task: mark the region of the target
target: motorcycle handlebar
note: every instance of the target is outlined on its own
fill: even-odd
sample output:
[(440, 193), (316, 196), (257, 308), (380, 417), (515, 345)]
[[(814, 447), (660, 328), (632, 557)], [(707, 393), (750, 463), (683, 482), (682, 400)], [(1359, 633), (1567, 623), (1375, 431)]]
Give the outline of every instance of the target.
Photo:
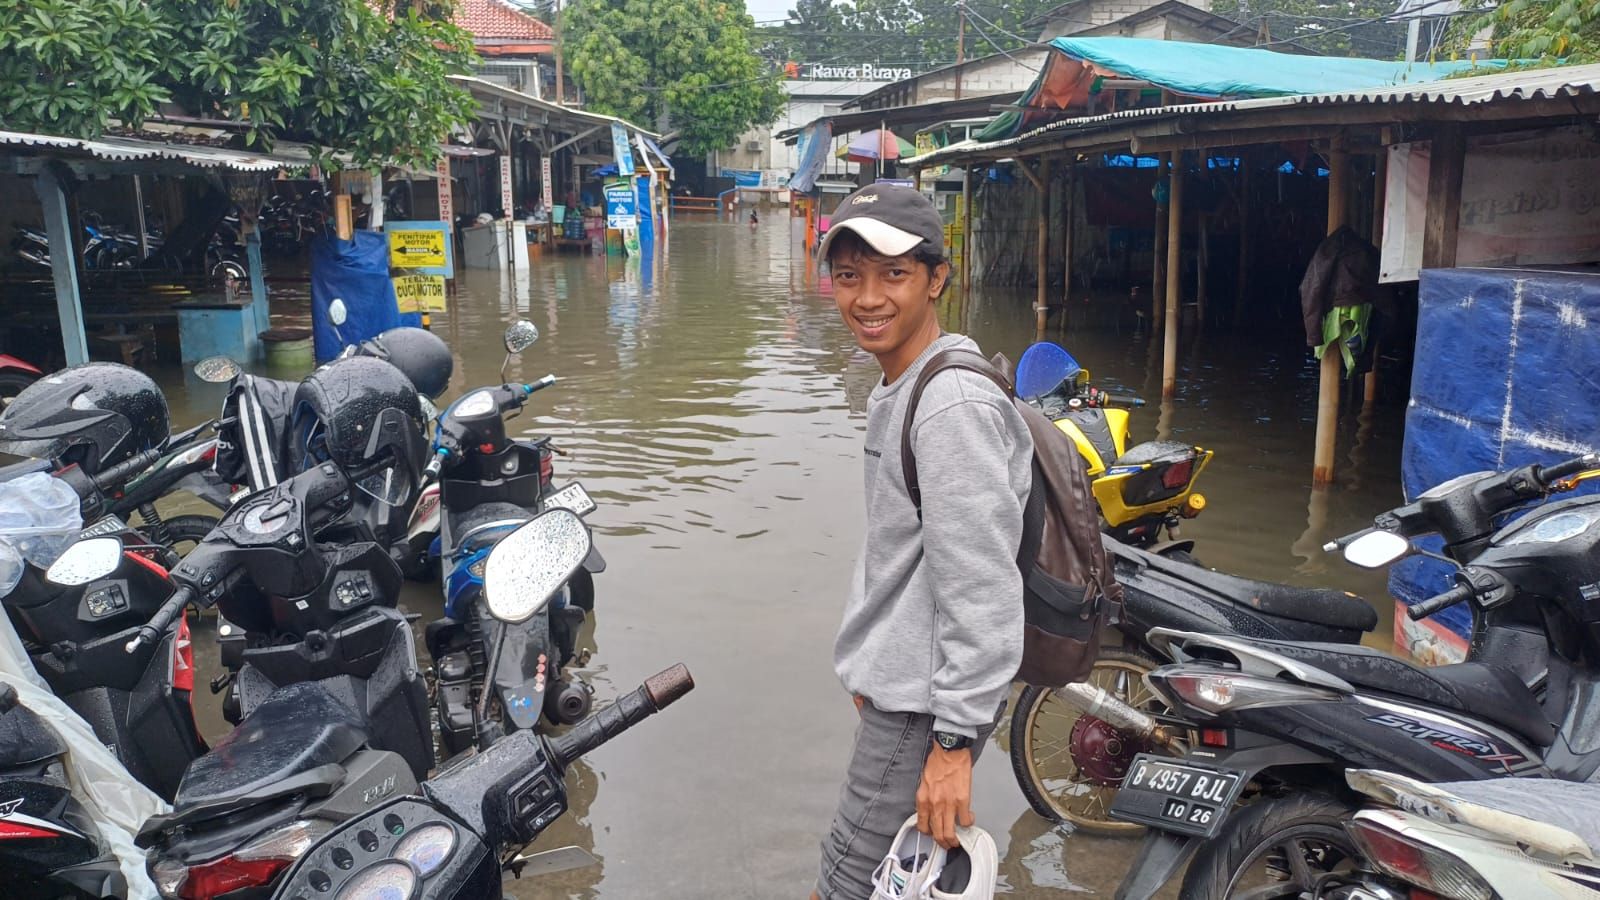
[(1584, 454), (1556, 464), (1536, 468), (1536, 477), (1543, 486), (1548, 487), (1552, 484), (1589, 470), (1600, 468), (1600, 454)]
[(693, 689), (694, 683), (689, 670), (680, 663), (646, 680), (643, 685), (576, 725), (566, 734), (550, 739), (549, 744), (555, 762), (563, 771), (579, 758), (674, 702)]
[(1111, 405), (1122, 406), (1133, 408), (1139, 408), (1146, 405), (1146, 401), (1141, 398), (1130, 395), (1123, 395), (1103, 393), (1102, 396), (1104, 402)]
[(1462, 584), (1407, 608), (1407, 616), (1415, 622), (1449, 607), (1471, 599), (1477, 591), (1471, 584)]
[(115, 489), (143, 471), (162, 457), (163, 451), (159, 449), (152, 449), (136, 455), (91, 477), (96, 488), (103, 491)]
[(156, 642), (183, 612), (185, 608), (194, 596), (194, 592), (186, 586), (179, 586), (172, 596), (163, 604), (146, 624), (140, 627), (138, 634), (125, 644), (125, 652), (134, 654), (142, 644)]

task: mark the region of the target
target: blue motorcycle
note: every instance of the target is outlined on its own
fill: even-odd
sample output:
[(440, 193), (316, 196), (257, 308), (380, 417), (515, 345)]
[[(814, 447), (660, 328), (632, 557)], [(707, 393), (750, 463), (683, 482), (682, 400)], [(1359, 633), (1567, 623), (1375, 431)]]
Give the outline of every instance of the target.
[[(604, 571), (605, 561), (592, 547), (585, 562), (546, 608), (524, 622), (509, 626), (490, 615), (483, 602), (484, 569), (490, 552), (501, 539), (546, 509), (561, 507), (584, 516), (596, 506), (580, 483), (552, 488), (554, 451), (548, 438), (528, 441), (507, 438), (504, 418), (520, 410), (532, 394), (556, 383), (554, 375), (530, 384), (509, 383), (472, 390), (450, 405), (437, 420), (433, 458), (423, 476), (428, 485), (419, 504), (423, 521), (436, 516), (445, 604), (444, 617), (426, 626), (425, 637), (435, 674), (435, 709), (444, 750), (452, 755), (473, 746), (485, 747), (504, 732), (539, 728), (541, 720), (571, 725), (587, 716), (592, 701), (589, 686), (565, 673), (570, 665), (587, 663), (587, 652), (577, 649), (578, 634), (594, 604), (593, 575)], [(506, 332), (507, 361), (537, 340), (537, 327), (520, 320)]]

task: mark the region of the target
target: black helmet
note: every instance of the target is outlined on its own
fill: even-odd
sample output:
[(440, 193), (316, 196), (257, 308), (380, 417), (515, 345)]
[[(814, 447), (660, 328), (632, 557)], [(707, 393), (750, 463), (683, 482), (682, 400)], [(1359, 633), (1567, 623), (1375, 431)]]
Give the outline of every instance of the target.
[(361, 343), (358, 354), (384, 360), (402, 371), (414, 385), (416, 392), (435, 400), (446, 390), (453, 371), (453, 357), (444, 341), (429, 331), (415, 327), (400, 327), (387, 330)]
[(418, 391), (398, 368), (380, 359), (356, 356), (337, 359), (313, 371), (296, 389), (289, 426), (290, 465), (298, 472), (330, 459), (347, 471), (388, 456), (393, 464), (393, 477), (381, 476), (371, 479), (383, 485), (383, 492), (372, 491), (390, 503), (402, 503), (418, 480), (428, 452)]
[(163, 394), (152, 379), (136, 369), (110, 362), (95, 362), (63, 370), (43, 378), (21, 391), (0, 415), (0, 452), (76, 465), (91, 475), (165, 443), (170, 433), (168, 408)]

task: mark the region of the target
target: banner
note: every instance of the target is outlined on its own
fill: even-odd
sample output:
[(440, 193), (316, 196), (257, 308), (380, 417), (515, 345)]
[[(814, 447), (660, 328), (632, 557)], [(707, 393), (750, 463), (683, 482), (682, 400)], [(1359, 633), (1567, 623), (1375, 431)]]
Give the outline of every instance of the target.
[(553, 199), (552, 170), (552, 163), (549, 156), (544, 156), (541, 160), (541, 174), (542, 200), (544, 208), (548, 211), (554, 206)]
[(453, 278), (453, 248), (443, 221), (388, 221), (384, 226), (388, 247), (390, 268), (407, 270), (408, 274), (422, 274)]
[(618, 169), (618, 174), (623, 177), (631, 178), (635, 171), (633, 155), (629, 142), (627, 130), (620, 123), (612, 123), (611, 128), (614, 153)]
[(446, 309), (445, 277), (429, 275), (405, 275), (393, 278), (397, 304), (400, 313), (440, 312)]
[(722, 169), (722, 176), (732, 179), (737, 188), (759, 188), (761, 184), (762, 174), (760, 170)]
[(637, 200), (631, 185), (627, 184), (606, 185), (604, 190), (607, 218), (607, 228), (622, 230), (637, 227)]
[(803, 193), (810, 192), (815, 186), (816, 178), (822, 171), (826, 162), (827, 151), (832, 140), (831, 124), (806, 126), (800, 137), (798, 151), (798, 162), (795, 173), (789, 182), (789, 188)]
[(512, 164), (511, 157), (507, 154), (500, 154), (499, 159), (501, 197), (503, 217), (510, 219), (513, 215), (514, 201), (512, 185)]
[(454, 219), (453, 202), (453, 187), (450, 171), (450, 158), (442, 152), (436, 164), (436, 181), (439, 218), (444, 222), (447, 229), (453, 228)]

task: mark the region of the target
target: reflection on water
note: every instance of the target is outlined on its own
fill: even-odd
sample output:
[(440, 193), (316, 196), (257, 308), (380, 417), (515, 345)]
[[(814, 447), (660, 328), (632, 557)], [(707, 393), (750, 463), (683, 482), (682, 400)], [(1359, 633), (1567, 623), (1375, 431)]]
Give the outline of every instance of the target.
[[(532, 319), (543, 337), (509, 366), (510, 377), (528, 382), (552, 371), (561, 382), (537, 395), (509, 429), (519, 435), (551, 435), (559, 449), (557, 483), (580, 478), (601, 506), (590, 518), (611, 568), (596, 579), (597, 620), (582, 642), (596, 650), (586, 674), (603, 704), (672, 662), (687, 662), (700, 687), (683, 702), (601, 749), (568, 776), (573, 812), (549, 831), (539, 849), (577, 843), (603, 859), (601, 866), (509, 885), (513, 897), (801, 897), (814, 877), (817, 844), (833, 808), (855, 717), (831, 670), (831, 646), (862, 528), (860, 441), (866, 398), (880, 372), (854, 346), (819, 278), (791, 248), (782, 215), (760, 226), (682, 220), (673, 227), (671, 253), (649, 265), (603, 257), (543, 255), (529, 278), (468, 270), (437, 329), (457, 353), (449, 398), (499, 379), (502, 329), (516, 317)], [(1200, 484), (1210, 504), (1185, 530), (1205, 563), (1255, 577), (1346, 587), (1384, 601), (1382, 577), (1357, 571), (1321, 554), (1321, 544), (1398, 501), (1399, 408), (1380, 406), (1348, 418), (1340, 485), (1314, 494), (1309, 482), (1317, 374), (1293, 339), (1183, 338), (1177, 399), (1159, 403), (1160, 351), (1146, 337), (1092, 331), (1064, 341), (1102, 386), (1153, 400), (1132, 417), (1136, 440), (1170, 436), (1217, 451)], [(1001, 746), (977, 767), (976, 810), (1004, 853), (1004, 884), (1019, 897), (1114, 889), (1132, 843), (1063, 834), (1026, 809)], [(1034, 337), (1030, 296), (997, 292), (942, 300), (943, 323), (1016, 360)], [(197, 421), (221, 403), (220, 390), (172, 375), (167, 384), (179, 420)], [(437, 588), (413, 584), (403, 602), (426, 617), (439, 612)]]

